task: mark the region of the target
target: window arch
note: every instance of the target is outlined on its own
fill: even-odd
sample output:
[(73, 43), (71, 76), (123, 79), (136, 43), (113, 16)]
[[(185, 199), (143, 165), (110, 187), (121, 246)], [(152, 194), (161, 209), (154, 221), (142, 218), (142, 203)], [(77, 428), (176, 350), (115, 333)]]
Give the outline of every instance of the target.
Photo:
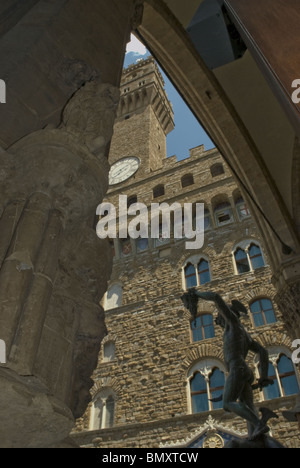
[(221, 365), (214, 360), (207, 360), (198, 362), (191, 369), (189, 378), (190, 398), (190, 409), (193, 414), (222, 408), (222, 401), (210, 401), (213, 399), (217, 399), (222, 395), (225, 383), (225, 371), (222, 365)]
[(97, 430), (102, 429), (109, 428), (113, 427), (114, 423), (115, 413), (115, 400), (114, 391), (106, 389), (101, 392), (97, 394), (93, 401), (92, 405), (91, 420), (91, 430)]
[(204, 340), (215, 337), (215, 332), (212, 314), (203, 314), (196, 317), (196, 319), (191, 321), (190, 324), (192, 336), (192, 342), (196, 342)]
[(263, 389), (264, 399), (269, 400), (275, 398), (298, 394), (300, 389), (299, 388), (299, 384), (296, 376), (296, 372), (292, 361), (285, 353), (281, 353), (277, 356), (270, 359), (272, 360), (269, 362), (268, 377), (274, 382), (273, 385), (268, 386)]
[(192, 174), (185, 174), (181, 179), (181, 184), (182, 188), (184, 188), (190, 186), (194, 184), (194, 178)]
[(203, 285), (211, 281), (211, 277), (209, 261), (207, 259), (198, 257), (192, 259), (187, 262), (184, 268), (185, 286), (186, 289)]
[(165, 188), (163, 184), (159, 184), (161, 185), (157, 185), (153, 190), (153, 198), (157, 198), (161, 196), (165, 195)]
[(257, 327), (269, 324), (273, 324), (277, 321), (276, 318), (272, 302), (269, 298), (261, 298), (253, 301), (250, 305), (250, 309), (252, 316), (254, 326)]
[(222, 163), (217, 163), (213, 165), (210, 169), (212, 177), (216, 177), (221, 175), (225, 173), (224, 167)]
[(246, 240), (237, 245), (233, 252), (234, 257), (235, 267), (237, 274), (240, 274), (252, 271), (265, 266), (265, 263), (263, 255), (262, 250), (258, 243), (251, 241)]

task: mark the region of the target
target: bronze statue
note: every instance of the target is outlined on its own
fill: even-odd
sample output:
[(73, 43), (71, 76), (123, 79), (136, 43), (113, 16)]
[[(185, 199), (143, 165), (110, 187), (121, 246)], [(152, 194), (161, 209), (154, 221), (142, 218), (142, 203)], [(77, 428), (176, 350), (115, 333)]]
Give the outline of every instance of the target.
[[(260, 408), (261, 419), (253, 403), (253, 389), (257, 388), (261, 389), (273, 383), (268, 377), (268, 354), (267, 350), (251, 337), (246, 331), (240, 321), (241, 313), (247, 314), (247, 310), (241, 302), (235, 300), (229, 305), (225, 303), (221, 296), (213, 292), (200, 292), (193, 288), (183, 295), (182, 298), (184, 304), (195, 318), (197, 314), (197, 304), (199, 299), (213, 301), (216, 305), (219, 312), (216, 323), (224, 329), (224, 341), (223, 348), (225, 363), (228, 372), (228, 376), (225, 383), (223, 398), (223, 407), (225, 411), (231, 412), (241, 417), (247, 421), (249, 438), (247, 442), (256, 441), (270, 430), (267, 424), (268, 420), (278, 416), (267, 408)], [(245, 360), (249, 351), (251, 351), (259, 355), (260, 368), (260, 377), (257, 383), (253, 385), (254, 379), (254, 375)]]

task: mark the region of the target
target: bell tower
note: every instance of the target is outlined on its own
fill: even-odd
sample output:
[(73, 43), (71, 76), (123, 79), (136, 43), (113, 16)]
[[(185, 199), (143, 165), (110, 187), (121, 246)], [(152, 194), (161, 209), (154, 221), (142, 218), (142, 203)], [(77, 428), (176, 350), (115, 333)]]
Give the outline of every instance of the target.
[(111, 165), (125, 158), (134, 158), (138, 159), (139, 168), (135, 175), (138, 180), (151, 172), (160, 169), (167, 154), (166, 143), (166, 136), (174, 129), (173, 110), (165, 91), (163, 78), (153, 58), (149, 57), (145, 60), (141, 60), (136, 64), (130, 66), (123, 71), (120, 90), (121, 96), (114, 128), (114, 134), (111, 145), (109, 161)]

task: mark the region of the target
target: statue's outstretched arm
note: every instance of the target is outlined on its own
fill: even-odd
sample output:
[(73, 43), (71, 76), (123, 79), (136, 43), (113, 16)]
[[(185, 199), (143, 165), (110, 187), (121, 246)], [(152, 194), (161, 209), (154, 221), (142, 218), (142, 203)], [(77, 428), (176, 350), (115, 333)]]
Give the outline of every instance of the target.
[(203, 292), (195, 291), (195, 294), (200, 298), (204, 300), (211, 301), (215, 302), (215, 303), (218, 307), (219, 312), (223, 317), (226, 320), (236, 320), (236, 318), (228, 306), (219, 294), (212, 292)]

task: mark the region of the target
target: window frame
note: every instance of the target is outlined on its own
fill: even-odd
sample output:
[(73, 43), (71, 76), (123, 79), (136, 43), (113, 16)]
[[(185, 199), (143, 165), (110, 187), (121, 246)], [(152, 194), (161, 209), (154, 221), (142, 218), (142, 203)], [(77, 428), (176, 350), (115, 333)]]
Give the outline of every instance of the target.
[[(188, 376), (188, 383), (187, 390), (188, 388), (189, 408), (189, 414), (198, 414), (202, 413), (194, 413), (193, 408), (193, 396), (200, 394), (206, 394), (208, 401), (208, 411), (215, 411), (221, 408), (214, 408), (214, 402), (210, 401), (212, 392), (212, 390), (216, 392), (216, 388), (210, 388), (210, 379), (216, 369), (218, 369), (224, 376), (224, 383), (223, 387), (218, 387), (218, 390), (223, 391), (226, 379), (226, 370), (224, 364), (216, 359), (211, 359), (203, 359), (195, 363), (190, 369)], [(191, 384), (197, 373), (201, 374), (206, 384), (206, 389), (202, 391), (192, 391), (192, 386)]]
[[(182, 270), (183, 282), (183, 290), (187, 290), (193, 287), (200, 287), (211, 282), (212, 280), (211, 267), (210, 260), (205, 256), (199, 255), (197, 256), (191, 257), (187, 259), (183, 266)], [(196, 285), (187, 287), (186, 274), (186, 270), (189, 265), (193, 266), (195, 270), (196, 276)], [(201, 283), (200, 278), (199, 269), (199, 265), (200, 265), (202, 261), (207, 262), (208, 266), (209, 267), (205, 270), (202, 271), (207, 271), (209, 275), (209, 280)], [(193, 276), (195, 275), (191, 275), (189, 276)]]
[[(198, 343), (207, 340), (215, 338), (215, 330), (213, 318), (213, 314), (209, 313), (201, 313), (194, 319), (190, 321), (190, 323), (191, 343)], [(204, 325), (204, 317), (208, 317), (208, 316), (212, 318), (212, 323), (208, 325)], [(206, 329), (209, 329), (213, 328), (213, 334), (214, 336), (207, 337)], [(202, 339), (196, 339), (195, 336), (197, 334), (197, 330), (198, 330), (201, 329), (201, 331)], [(193, 330), (193, 324), (198, 321), (196, 320), (200, 320), (200, 326), (196, 326)]]
[[(263, 250), (259, 242), (253, 239), (249, 239), (242, 241), (235, 245), (233, 249), (232, 254), (234, 265), (234, 270), (236, 275), (239, 275), (249, 273), (254, 273), (255, 271), (266, 267), (267, 265), (264, 254)], [(236, 254), (239, 250), (244, 251), (247, 258), (250, 269), (249, 271), (241, 272), (239, 272), (236, 259)], [(259, 266), (255, 268), (254, 269), (253, 264), (251, 258), (261, 257), (263, 265)], [(260, 250), (260, 254), (259, 255), (251, 256), (250, 258), (250, 250), (253, 246), (258, 248)]]
[[(91, 431), (107, 429), (114, 427), (115, 423), (116, 405), (116, 397), (114, 391), (111, 389), (106, 388), (97, 393), (94, 397), (92, 401), (89, 426)], [(107, 404), (111, 402), (109, 400), (113, 401), (112, 410), (112, 417), (107, 410)], [(97, 403), (100, 403), (98, 412), (96, 412), (96, 407)], [(96, 418), (100, 413), (100, 417), (98, 417), (99, 422), (96, 426)]]
[[(274, 309), (274, 305), (271, 299), (270, 298), (261, 296), (257, 298), (253, 299), (249, 305), (251, 316), (252, 323), (254, 328), (258, 328), (264, 326), (268, 326), (273, 324), (277, 322), (277, 319), (276, 314)], [(272, 310), (274, 315), (275, 321), (273, 322), (268, 322), (266, 318), (265, 312), (270, 312), (268, 311)], [(271, 305), (271, 309), (264, 309), (263, 306), (262, 301), (265, 300), (269, 301)], [(262, 318), (263, 324), (259, 325), (256, 325), (255, 320), (255, 316), (258, 315)], [(254, 312), (251, 307), (258, 302), (260, 309), (258, 312)]]
[[(269, 363), (272, 367), (275, 372), (275, 374), (269, 377), (277, 383), (277, 387), (279, 391), (279, 396), (274, 398), (283, 398), (288, 396), (295, 395), (300, 392), (300, 382), (298, 373), (294, 363), (293, 362), (289, 352), (283, 349), (281, 349), (276, 352), (269, 351)], [(283, 384), (282, 379), (288, 376), (293, 376), (294, 376), (298, 387), (297, 392), (293, 394), (286, 395), (286, 390)], [(290, 361), (293, 371), (289, 371), (284, 373), (278, 371), (278, 363), (283, 356)], [(264, 401), (269, 401), (272, 399), (266, 397), (266, 393), (267, 389), (263, 389), (261, 392)]]

